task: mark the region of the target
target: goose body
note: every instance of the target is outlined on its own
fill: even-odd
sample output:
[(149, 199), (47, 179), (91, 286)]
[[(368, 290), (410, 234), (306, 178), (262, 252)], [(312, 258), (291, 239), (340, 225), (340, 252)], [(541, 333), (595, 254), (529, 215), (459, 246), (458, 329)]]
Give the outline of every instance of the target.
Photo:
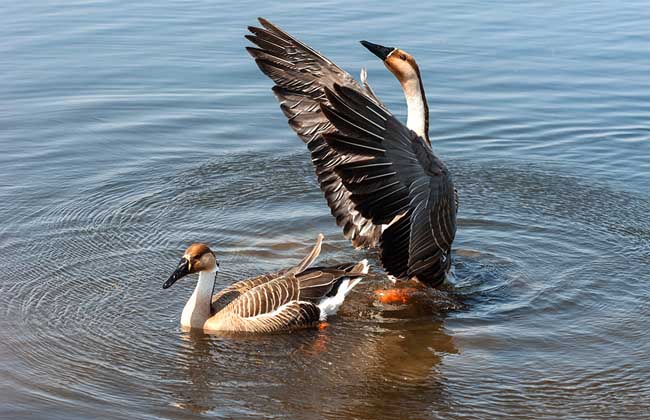
[(450, 173), (446, 166), (432, 151), (428, 133), (429, 124), (428, 107), (419, 70), (412, 56), (401, 50), (361, 41), (363, 45), (380, 58), (401, 84), (408, 105), (408, 120), (405, 126), (392, 115), (367, 84), (365, 69), (361, 73), (361, 84), (327, 58), (266, 20), (259, 18), (262, 27), (249, 27), (251, 34), (246, 37), (257, 46), (247, 48), (262, 72), (274, 81), (273, 91), (291, 127), (307, 145), (321, 189), (337, 223), (355, 247), (379, 247), (381, 263), (388, 274), (401, 279), (415, 279), (434, 288), (443, 283), (451, 266), (451, 247), (456, 231), (457, 196)]
[(310, 267), (320, 253), (323, 236), (319, 235), (315, 245), (309, 254), (294, 267), (237, 282), (212, 296), (216, 277), (219, 267), (213, 252), (205, 244), (194, 244), (187, 249), (176, 270), (162, 287), (166, 289), (183, 276), (197, 272), (199, 276), (196, 288), (184, 307), (181, 317), (181, 328), (186, 329), (201, 329), (205, 332), (216, 332), (220, 331), (266, 333), (310, 327), (336, 313), (346, 296), (368, 271), (367, 260), (354, 264), (345, 264), (328, 267)]

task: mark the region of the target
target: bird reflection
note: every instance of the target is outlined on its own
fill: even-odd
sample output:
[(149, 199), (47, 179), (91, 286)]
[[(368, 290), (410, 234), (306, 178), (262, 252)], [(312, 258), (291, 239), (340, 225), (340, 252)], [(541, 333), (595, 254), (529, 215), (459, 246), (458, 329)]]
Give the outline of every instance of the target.
[(196, 329), (190, 331), (181, 333), (180, 337), (185, 345), (184, 348), (189, 351), (183, 355), (184, 357), (182, 360), (188, 383), (192, 386), (181, 386), (175, 395), (178, 399), (175, 405), (180, 408), (189, 410), (194, 413), (204, 413), (215, 409), (213, 394), (211, 384), (211, 376), (212, 372), (209, 368), (212, 362), (211, 345), (213, 338)]
[(439, 373), (438, 366), (445, 355), (459, 353), (452, 336), (445, 330), (442, 316), (423, 316), (412, 318), (412, 312), (422, 312), (422, 307), (410, 306), (382, 312), (380, 327), (364, 341), (358, 343), (364, 356), (361, 360), (363, 368), (362, 375), (350, 391), (355, 398), (347, 401), (339, 410), (329, 413), (328, 417), (335, 418), (342, 416), (375, 419), (400, 417), (400, 413), (408, 413), (408, 418), (427, 418), (433, 405), (440, 406), (447, 398), (445, 379)]
[[(323, 328), (299, 331), (293, 333), (261, 336), (244, 335), (210, 336), (194, 332), (181, 334), (183, 345), (178, 359), (187, 378), (174, 393), (178, 407), (197, 413), (223, 413), (241, 407), (262, 415), (282, 415), (288, 418), (311, 416), (321, 418), (394, 418), (403, 410), (411, 416), (427, 417), (434, 405), (439, 406), (448, 400), (444, 379), (437, 368), (445, 355), (458, 353), (453, 337), (444, 329), (444, 313), (449, 303), (440, 297), (422, 296), (425, 301), (396, 306), (382, 306), (364, 297), (372, 294), (360, 293), (347, 311)], [(330, 403), (322, 404), (325, 397)]]

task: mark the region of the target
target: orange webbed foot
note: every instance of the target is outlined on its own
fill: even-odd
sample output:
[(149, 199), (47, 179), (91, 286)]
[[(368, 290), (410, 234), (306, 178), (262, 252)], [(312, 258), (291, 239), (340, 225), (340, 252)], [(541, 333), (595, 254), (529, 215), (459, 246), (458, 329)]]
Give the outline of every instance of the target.
[(391, 289), (381, 289), (374, 292), (377, 297), (378, 301), (384, 304), (403, 304), (408, 303), (411, 297), (415, 295), (418, 291), (418, 289), (410, 287), (405, 288)]

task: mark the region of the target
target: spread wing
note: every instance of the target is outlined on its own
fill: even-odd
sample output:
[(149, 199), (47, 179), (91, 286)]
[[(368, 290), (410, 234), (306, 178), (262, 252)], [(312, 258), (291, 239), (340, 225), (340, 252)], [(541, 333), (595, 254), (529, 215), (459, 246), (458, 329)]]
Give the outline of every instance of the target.
[(380, 243), (382, 264), (388, 273), (399, 278), (417, 277), (421, 281), (435, 287), (443, 281), (451, 263), (450, 252), (456, 229), (456, 209), (455, 190), (450, 173), (442, 161), (435, 156), (428, 144), (391, 115), (388, 111), (357, 91), (344, 85), (336, 85), (331, 89), (325, 88), (328, 101), (321, 106), (323, 113), (336, 129), (324, 134), (324, 139), (334, 152), (364, 158), (335, 165), (335, 171), (350, 194), (349, 198), (361, 215), (376, 225), (389, 224), (381, 236)]
[(321, 111), (321, 104), (328, 105), (325, 88), (332, 89), (335, 84), (347, 87), (367, 96), (372, 103), (381, 104), (368, 87), (362, 87), (346, 72), (322, 55), (264, 19), (260, 18), (261, 27), (248, 27), (252, 34), (245, 37), (258, 47), (248, 47), (247, 50), (255, 60), (260, 70), (275, 82), (273, 90), (291, 127), (309, 148), (318, 181), (338, 225), (343, 228), (344, 236), (351, 240), (355, 247), (375, 246), (382, 229), (356, 211), (348, 190), (343, 184), (340, 177), (334, 170), (334, 166), (359, 160), (359, 156), (342, 153), (335, 153), (324, 139), (323, 135), (336, 130)]

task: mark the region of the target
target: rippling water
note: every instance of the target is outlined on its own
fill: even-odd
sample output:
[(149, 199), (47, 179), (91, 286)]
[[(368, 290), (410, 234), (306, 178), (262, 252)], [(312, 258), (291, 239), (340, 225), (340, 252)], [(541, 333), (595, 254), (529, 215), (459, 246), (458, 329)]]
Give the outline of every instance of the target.
[[(166, 4), (110, 0), (94, 2), (6, 2), (0, 8), (0, 361), (0, 417), (5, 418), (325, 418), (484, 418), (508, 416), (543, 418), (639, 418), (650, 412), (650, 291), (650, 10), (645, 2), (576, 2), (529, 3), (444, 2), (437, 5), (326, 1), (314, 4), (261, 6), (254, 3), (174, 2)], [(290, 131), (270, 91), (270, 84), (244, 52), (246, 28), (258, 14), (265, 16), (314, 46), (354, 74), (367, 65), (371, 84), (392, 110), (403, 119), (406, 110), (398, 84), (377, 59), (356, 43), (360, 38), (405, 49), (418, 59), (430, 102), (433, 149), (450, 165), (461, 196), (459, 230), (455, 246), (455, 284), (450, 289), (419, 296), (412, 305), (386, 306), (373, 301), (373, 291), (388, 284), (379, 270), (358, 288), (328, 329), (262, 337), (210, 336), (180, 333), (177, 321), (193, 286), (189, 280), (167, 291), (160, 289), (187, 243), (206, 240), (218, 250), (224, 271), (218, 278), (220, 288), (242, 277), (286, 266), (300, 258), (320, 231), (327, 236), (322, 258), (329, 262), (369, 258), (376, 265), (374, 254), (352, 250), (336, 228), (315, 182), (305, 147)]]

